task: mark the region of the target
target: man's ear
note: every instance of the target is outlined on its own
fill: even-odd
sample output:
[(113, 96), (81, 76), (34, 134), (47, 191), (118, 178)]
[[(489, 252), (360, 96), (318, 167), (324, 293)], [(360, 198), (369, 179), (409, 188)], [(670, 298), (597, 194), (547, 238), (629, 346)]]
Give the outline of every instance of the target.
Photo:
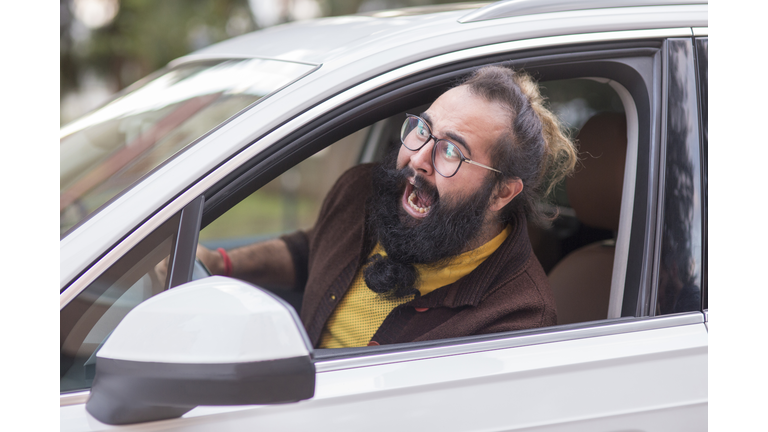
[(523, 188), (523, 183), (521, 179), (516, 178), (514, 179), (509, 179), (503, 182), (498, 185), (494, 194), (491, 198), (490, 210), (495, 212), (500, 210), (506, 206), (512, 199), (522, 192)]

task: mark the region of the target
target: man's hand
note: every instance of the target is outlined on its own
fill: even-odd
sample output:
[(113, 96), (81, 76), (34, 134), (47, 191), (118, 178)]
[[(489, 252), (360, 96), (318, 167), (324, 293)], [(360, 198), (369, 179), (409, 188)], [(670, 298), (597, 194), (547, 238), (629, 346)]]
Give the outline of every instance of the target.
[(218, 251), (214, 251), (198, 244), (196, 252), (197, 259), (199, 259), (211, 273), (213, 275), (223, 275), (225, 272), (224, 261), (222, 255)]
[[(197, 260), (198, 258), (213, 275), (222, 275), (224, 272), (223, 258), (219, 252), (211, 250), (199, 244), (196, 251)], [(161, 282), (166, 280), (169, 264), (169, 258), (168, 256), (156, 265), (154, 270), (156, 278)]]
[[(154, 269), (154, 275), (150, 272), (150, 276), (153, 280), (153, 284), (158, 284), (161, 286), (163, 286), (166, 280), (167, 274), (168, 273), (169, 257), (166, 257), (157, 264)], [(161, 287), (157, 289), (162, 289)]]
[[(250, 282), (265, 287), (273, 287), (288, 288), (293, 286), (295, 279), (295, 271), (292, 259), (285, 243), (279, 239), (274, 239), (227, 251), (232, 263), (232, 272), (230, 276)], [(224, 275), (225, 271), (224, 260), (220, 253), (198, 244), (196, 252), (197, 257), (213, 275)], [(155, 266), (155, 273), (160, 281), (165, 281), (168, 269), (168, 257)]]
[[(288, 288), (293, 286), (295, 279), (295, 271), (292, 258), (285, 243), (279, 238), (245, 246), (227, 251), (232, 265), (232, 272), (230, 276), (266, 287), (273, 287)], [(197, 250), (197, 257), (208, 269), (212, 275), (224, 275), (225, 271), (224, 259), (221, 254), (217, 251), (198, 245)]]

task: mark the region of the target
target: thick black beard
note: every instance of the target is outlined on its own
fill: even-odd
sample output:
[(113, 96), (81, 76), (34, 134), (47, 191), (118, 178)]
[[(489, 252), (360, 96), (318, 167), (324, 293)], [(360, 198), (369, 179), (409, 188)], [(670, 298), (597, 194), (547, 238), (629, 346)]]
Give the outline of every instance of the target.
[(425, 218), (419, 220), (406, 213), (400, 203), (409, 177), (413, 177), (414, 171), (408, 167), (399, 170), (395, 168), (397, 151), (373, 171), (373, 193), (368, 200), (368, 227), (387, 253), (386, 257), (377, 254), (369, 259), (363, 275), (368, 288), (375, 292), (398, 298), (417, 293), (418, 272), (413, 264), (426, 264), (433, 268), (440, 268), (450, 263), (451, 259), (465, 250), (468, 244), (477, 238), (481, 233), (495, 185), (493, 178), (489, 175), (483, 186), (478, 192), (467, 197), (457, 197), (449, 201), (445, 197), (441, 200), (435, 187), (419, 176), (415, 176), (415, 186), (432, 198), (431, 211)]

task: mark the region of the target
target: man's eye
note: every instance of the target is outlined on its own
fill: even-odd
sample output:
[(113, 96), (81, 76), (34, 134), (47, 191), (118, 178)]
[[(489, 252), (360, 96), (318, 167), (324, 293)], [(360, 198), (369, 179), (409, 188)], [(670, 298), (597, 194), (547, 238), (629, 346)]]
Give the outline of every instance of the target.
[(451, 160), (456, 160), (460, 159), (460, 154), (457, 148), (453, 145), (448, 144), (445, 148), (445, 155), (446, 159)]
[(427, 138), (429, 134), (423, 122), (419, 122), (417, 126), (417, 132), (419, 136)]

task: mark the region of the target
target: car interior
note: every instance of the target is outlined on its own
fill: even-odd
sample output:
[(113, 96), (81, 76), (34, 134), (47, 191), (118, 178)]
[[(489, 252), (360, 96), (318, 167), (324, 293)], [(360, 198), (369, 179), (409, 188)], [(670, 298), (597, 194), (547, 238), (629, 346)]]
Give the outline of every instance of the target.
[[(610, 318), (609, 305), (611, 297), (621, 300), (622, 280), (612, 287), (627, 151), (627, 126), (621, 97), (608, 83), (590, 79), (567, 79), (539, 83), (550, 105), (579, 146), (580, 160), (575, 174), (558, 186), (551, 207), (557, 215), (547, 226), (529, 225), (529, 232), (536, 255), (549, 277), (557, 302), (559, 325)], [(200, 231), (200, 243), (212, 250), (221, 247), (229, 249), (312, 226), (326, 193), (344, 171), (356, 164), (380, 161), (385, 153), (399, 146), (399, 131), (406, 113), (420, 114), (430, 105), (426, 103), (380, 120), (337, 141), (288, 170), (244, 199)], [(301, 294), (272, 288), (279, 295), (300, 311)]]

